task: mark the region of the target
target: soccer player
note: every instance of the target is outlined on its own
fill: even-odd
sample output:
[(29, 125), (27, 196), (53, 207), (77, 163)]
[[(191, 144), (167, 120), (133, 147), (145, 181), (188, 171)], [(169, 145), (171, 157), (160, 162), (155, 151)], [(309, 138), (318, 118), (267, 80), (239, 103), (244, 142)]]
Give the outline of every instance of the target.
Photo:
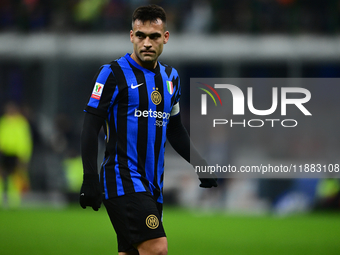
[[(0, 206), (8, 206), (11, 208), (19, 208), (21, 201), (21, 192), (29, 186), (27, 174), (27, 166), (31, 158), (33, 144), (30, 126), (28, 121), (22, 114), (18, 105), (14, 101), (10, 101), (5, 104), (4, 114), (0, 118)], [(7, 199), (3, 201), (4, 197)]]
[[(80, 195), (80, 203), (83, 208), (89, 206), (97, 211), (101, 205), (102, 199), (117, 235), (119, 254), (167, 254), (167, 241), (162, 222), (162, 218), (164, 163), (164, 154), (166, 138), (181, 156), (193, 165), (206, 165), (205, 161), (198, 153), (192, 145), (189, 136), (181, 122), (179, 102), (180, 96), (180, 81), (177, 71), (173, 68), (158, 61), (164, 45), (169, 41), (169, 33), (166, 29), (166, 15), (163, 9), (156, 5), (150, 5), (137, 8), (133, 13), (130, 40), (133, 45), (133, 52), (122, 57), (100, 68), (94, 80), (94, 87), (88, 103), (85, 109), (85, 115), (81, 139), (81, 151), (84, 171), (83, 182)], [(106, 136), (106, 149), (99, 176), (97, 169), (98, 133), (103, 126)], [(216, 179), (199, 176), (200, 186), (206, 188), (217, 187)]]

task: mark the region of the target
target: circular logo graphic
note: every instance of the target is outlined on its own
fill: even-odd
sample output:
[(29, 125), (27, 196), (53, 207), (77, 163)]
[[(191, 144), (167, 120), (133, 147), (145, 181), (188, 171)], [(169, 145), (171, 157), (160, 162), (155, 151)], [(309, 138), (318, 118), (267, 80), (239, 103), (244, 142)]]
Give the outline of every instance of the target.
[(157, 105), (161, 102), (162, 98), (161, 94), (157, 91), (153, 91), (151, 94), (151, 99), (154, 104)]
[(154, 215), (149, 215), (146, 219), (146, 225), (151, 229), (155, 229), (159, 226), (159, 222), (157, 217)]

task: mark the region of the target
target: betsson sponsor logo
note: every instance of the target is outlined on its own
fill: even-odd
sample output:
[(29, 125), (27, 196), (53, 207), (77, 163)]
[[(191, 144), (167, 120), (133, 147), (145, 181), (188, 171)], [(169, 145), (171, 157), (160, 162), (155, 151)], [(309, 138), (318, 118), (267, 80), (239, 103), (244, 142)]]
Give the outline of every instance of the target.
[(152, 111), (151, 109), (142, 111), (137, 109), (135, 109), (134, 116), (137, 117), (143, 117), (148, 118), (146, 117), (162, 119), (163, 120), (155, 120), (155, 124), (154, 125), (158, 127), (166, 126), (167, 122), (166, 119), (167, 121), (170, 117), (170, 113), (163, 112), (159, 111)]
[(152, 109), (142, 111), (137, 109), (135, 109), (134, 117), (147, 117), (156, 118), (169, 119), (170, 117), (170, 113), (163, 112), (159, 111), (152, 111)]

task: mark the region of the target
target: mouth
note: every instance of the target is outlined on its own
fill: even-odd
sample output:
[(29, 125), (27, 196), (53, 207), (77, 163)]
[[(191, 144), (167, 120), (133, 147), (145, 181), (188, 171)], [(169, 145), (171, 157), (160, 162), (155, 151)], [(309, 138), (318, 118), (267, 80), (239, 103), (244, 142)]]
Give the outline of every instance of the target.
[(145, 51), (141, 51), (141, 53), (146, 55), (155, 54), (155, 52), (153, 51), (147, 51), (143, 50)]

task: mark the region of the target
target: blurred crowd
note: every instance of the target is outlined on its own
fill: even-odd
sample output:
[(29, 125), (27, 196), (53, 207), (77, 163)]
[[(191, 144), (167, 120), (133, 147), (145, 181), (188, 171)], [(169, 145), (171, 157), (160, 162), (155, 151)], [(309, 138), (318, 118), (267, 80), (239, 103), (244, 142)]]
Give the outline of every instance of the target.
[(159, 0), (71, 0), (64, 1), (51, 0), (0, 0), (0, 31), (37, 32), (79, 32), (104, 33), (128, 31), (130, 27), (131, 14), (137, 6), (149, 4), (159, 4), (167, 11), (169, 29), (182, 33), (248, 33), (252, 34), (281, 33), (288, 34), (307, 33), (333, 35), (339, 33), (340, 18), (340, 0), (323, 1), (319, 0), (230, 0), (226, 1), (218, 0), (201, 0), (197, 1), (189, 0), (175, 0), (171, 1)]
[(16, 208), (22, 205), (22, 195), (29, 192), (62, 193), (68, 200), (73, 200), (75, 193), (77, 199), (82, 179), (82, 166), (79, 151), (80, 138), (79, 129), (74, 128), (74, 124), (70, 116), (66, 113), (59, 113), (54, 116), (52, 125), (48, 133), (43, 133), (38, 125), (36, 115), (29, 106), (20, 104), (14, 100), (5, 102), (0, 112), (0, 208)]

